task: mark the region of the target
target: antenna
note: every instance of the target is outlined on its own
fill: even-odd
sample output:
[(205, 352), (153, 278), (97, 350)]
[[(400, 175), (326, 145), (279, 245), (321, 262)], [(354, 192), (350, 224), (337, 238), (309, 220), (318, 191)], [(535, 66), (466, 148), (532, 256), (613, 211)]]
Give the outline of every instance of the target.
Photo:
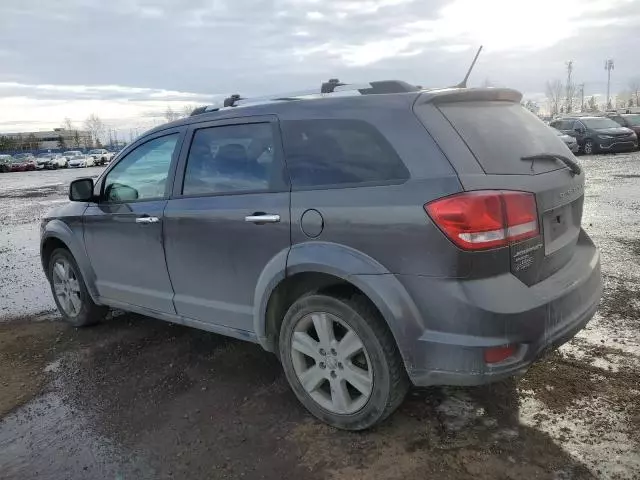
[(482, 44), (478, 50), (465, 76), (462, 82), (461, 82), (454, 87), (456, 88), (467, 88), (467, 81), (472, 71), (481, 52), (483, 48)]

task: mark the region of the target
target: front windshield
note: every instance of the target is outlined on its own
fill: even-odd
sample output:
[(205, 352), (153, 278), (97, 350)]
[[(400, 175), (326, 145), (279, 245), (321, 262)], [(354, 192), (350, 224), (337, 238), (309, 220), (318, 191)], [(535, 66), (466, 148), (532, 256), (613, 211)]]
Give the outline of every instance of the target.
[(95, 149), (94, 150), (90, 150), (89, 153), (92, 154), (97, 154), (102, 153), (101, 150)]
[(623, 117), (630, 125), (635, 126), (640, 126), (640, 114), (629, 114), (627, 115), (622, 115)]
[(603, 118), (584, 118), (580, 120), (588, 127), (594, 129), (598, 129), (619, 128), (620, 126), (618, 123), (611, 119), (602, 117)]
[(22, 154), (18, 154), (13, 158), (21, 160), (30, 157), (30, 154), (24, 153), (20, 153)]

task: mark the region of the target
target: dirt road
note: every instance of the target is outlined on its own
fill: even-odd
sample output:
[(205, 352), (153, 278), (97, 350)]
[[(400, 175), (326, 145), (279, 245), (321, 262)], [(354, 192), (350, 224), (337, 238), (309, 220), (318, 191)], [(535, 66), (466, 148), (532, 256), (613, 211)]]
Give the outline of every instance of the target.
[(303, 410), (289, 390), (277, 360), (258, 346), (134, 315), (118, 314), (94, 328), (76, 330), (62, 324), (55, 313), (38, 260), (38, 225), (41, 214), (64, 199), (68, 180), (78, 175), (99, 173), (99, 169), (0, 175), (0, 418), (0, 479), (168, 478), (321, 479), (538, 479), (640, 478), (640, 153), (580, 158), (588, 177), (583, 225), (601, 249), (606, 294), (599, 312), (585, 330), (567, 345), (535, 365), (524, 378), (481, 388), (435, 388), (413, 390), (399, 411), (377, 429), (357, 434), (336, 431), (315, 421)]

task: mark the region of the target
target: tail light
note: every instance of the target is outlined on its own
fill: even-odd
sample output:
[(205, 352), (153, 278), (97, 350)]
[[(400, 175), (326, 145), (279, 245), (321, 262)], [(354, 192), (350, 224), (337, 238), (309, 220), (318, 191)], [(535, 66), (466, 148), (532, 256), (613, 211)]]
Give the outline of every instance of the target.
[(514, 242), (534, 237), (539, 234), (537, 210), (534, 195), (526, 192), (506, 191), (473, 191), (454, 195), (437, 200), (424, 206), (426, 212), (451, 241), (461, 248), (467, 250), (481, 250), (502, 247)]

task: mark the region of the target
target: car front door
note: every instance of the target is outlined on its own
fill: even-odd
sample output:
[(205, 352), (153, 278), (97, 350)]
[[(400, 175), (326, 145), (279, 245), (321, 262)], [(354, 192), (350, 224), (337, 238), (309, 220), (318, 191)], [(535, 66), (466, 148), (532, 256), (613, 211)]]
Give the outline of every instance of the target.
[(184, 132), (171, 130), (144, 139), (110, 168), (97, 184), (99, 202), (89, 205), (84, 216), (84, 231), (86, 249), (96, 276), (96, 286), (104, 302), (116, 306), (134, 306), (162, 313), (175, 313), (172, 299), (173, 292), (166, 267), (163, 245), (163, 213), (170, 190), (170, 186)]
[(284, 175), (283, 158), (277, 123), (275, 117), (251, 117), (247, 118), (195, 124), (188, 132), (176, 175), (173, 194), (165, 210), (164, 223), (166, 261), (175, 294), (174, 303), (178, 314), (202, 324), (223, 326), (236, 331), (238, 337), (253, 333), (254, 295), (259, 278), (267, 264), (284, 271), (290, 243), (289, 187)]

